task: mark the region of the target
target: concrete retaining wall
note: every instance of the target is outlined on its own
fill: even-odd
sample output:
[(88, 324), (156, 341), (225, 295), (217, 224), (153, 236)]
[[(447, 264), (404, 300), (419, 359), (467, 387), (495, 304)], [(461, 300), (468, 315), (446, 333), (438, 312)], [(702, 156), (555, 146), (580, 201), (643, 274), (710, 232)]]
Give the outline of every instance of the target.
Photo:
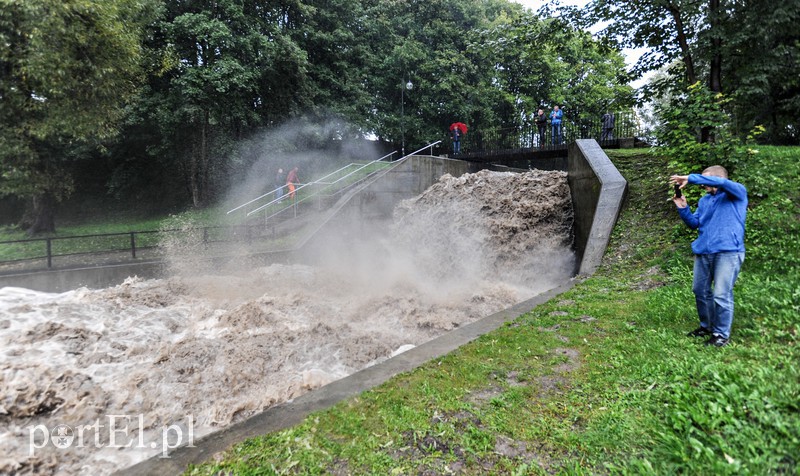
[(627, 187), (627, 183), (594, 139), (576, 141), (569, 146), (568, 172), (575, 219), (573, 228), (574, 234), (574, 247), (577, 254), (576, 274), (587, 276), (593, 274), (599, 265), (609, 242), (610, 236), (619, 214)]
[(165, 271), (165, 264), (160, 261), (147, 261), (147, 262), (62, 269), (57, 269), (0, 276), (0, 287), (18, 287), (40, 291), (59, 293), (83, 287), (97, 289), (119, 284), (129, 277), (136, 276), (147, 279), (163, 278)]

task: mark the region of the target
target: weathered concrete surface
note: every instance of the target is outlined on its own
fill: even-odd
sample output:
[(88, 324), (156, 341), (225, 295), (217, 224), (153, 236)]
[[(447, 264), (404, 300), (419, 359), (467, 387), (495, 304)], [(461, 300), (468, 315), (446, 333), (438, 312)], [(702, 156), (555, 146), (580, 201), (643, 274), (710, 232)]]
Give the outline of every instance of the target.
[(569, 148), (569, 160), (568, 179), (571, 191), (575, 217), (574, 228), (574, 247), (577, 254), (577, 274), (587, 276), (593, 274), (599, 265), (609, 242), (610, 236), (619, 214), (627, 188), (627, 182), (611, 162), (594, 139), (574, 141)]
[(115, 474), (122, 476), (140, 476), (180, 474), (186, 470), (189, 464), (198, 464), (246, 439), (282, 429), (298, 424), (309, 414), (331, 406), (341, 401), (355, 396), (385, 382), (395, 375), (412, 370), (430, 360), (441, 357), (512, 320), (571, 288), (575, 281), (570, 281), (531, 299), (457, 329), (385, 361), (303, 395), (291, 401), (271, 408), (257, 415), (193, 442), (193, 447), (179, 447), (166, 458), (153, 457)]
[(127, 277), (134, 276), (149, 279), (164, 277), (165, 265), (161, 260), (152, 260), (138, 263), (128, 263), (116, 265), (109, 265), (67, 268), (33, 272), (19, 273), (0, 276), (0, 287), (18, 287), (40, 291), (57, 293), (64, 292), (82, 287), (93, 288), (102, 288), (122, 283)]

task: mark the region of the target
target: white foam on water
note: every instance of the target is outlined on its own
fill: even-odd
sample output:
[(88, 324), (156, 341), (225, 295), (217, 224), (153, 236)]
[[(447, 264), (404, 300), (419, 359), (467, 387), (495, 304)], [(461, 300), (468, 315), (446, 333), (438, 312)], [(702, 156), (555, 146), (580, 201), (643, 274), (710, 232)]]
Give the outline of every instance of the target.
[[(0, 291), (0, 473), (43, 474), (107, 474), (163, 452), (166, 447), (199, 437), (416, 346), (432, 338), (552, 288), (569, 277), (575, 260), (570, 248), (571, 210), (565, 172), (496, 173), (486, 171), (457, 178), (446, 176), (420, 196), (398, 206), (395, 224), (386, 236), (373, 238), (345, 263), (332, 259), (317, 267), (275, 264), (225, 276), (185, 275), (159, 280), (129, 279), (117, 286), (100, 290), (80, 289), (55, 295), (7, 286)], [(59, 427), (74, 438), (66, 448), (58, 448), (51, 434)]]

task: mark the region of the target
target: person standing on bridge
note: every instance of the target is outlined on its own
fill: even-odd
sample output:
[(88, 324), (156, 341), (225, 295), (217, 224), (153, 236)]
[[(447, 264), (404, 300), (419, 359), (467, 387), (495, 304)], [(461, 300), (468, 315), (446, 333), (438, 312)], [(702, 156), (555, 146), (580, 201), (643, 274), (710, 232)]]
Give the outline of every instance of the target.
[(452, 131), (451, 135), (453, 147), (453, 154), (460, 154), (460, 148), (461, 132), (459, 128), (455, 127)]
[(538, 131), (538, 141), (539, 147), (544, 147), (545, 143), (545, 136), (547, 121), (547, 117), (545, 114), (543, 109), (539, 108), (535, 117), (535, 121)]
[(553, 145), (560, 145), (562, 140), (561, 134), (562, 132), (562, 123), (563, 113), (558, 105), (555, 105), (550, 115), (552, 132), (552, 137)]
[(601, 141), (609, 140), (613, 140), (613, 130), (615, 126), (615, 115), (607, 112), (601, 116), (601, 129), (602, 127)]
[(287, 175), (286, 183), (288, 190), (288, 194), (289, 198), (293, 200), (295, 197), (295, 191), (296, 187), (294, 186), (299, 182), (297, 173), (298, 171), (298, 167), (293, 167), (295, 168), (291, 169)]
[(733, 288), (745, 256), (744, 238), (745, 232), (745, 223), (748, 201), (746, 188), (742, 184), (729, 180), (727, 171), (724, 167), (717, 165), (705, 169), (702, 174), (674, 175), (670, 177), (670, 183), (677, 185), (679, 190), (690, 184), (703, 186), (707, 193), (699, 200), (696, 212), (692, 213), (684, 196), (677, 194), (673, 198), (681, 218), (689, 227), (700, 232), (690, 247), (695, 256), (693, 286), (700, 326), (687, 334), (691, 337), (707, 337), (706, 345), (725, 346), (729, 341), (734, 312), (734, 301)]

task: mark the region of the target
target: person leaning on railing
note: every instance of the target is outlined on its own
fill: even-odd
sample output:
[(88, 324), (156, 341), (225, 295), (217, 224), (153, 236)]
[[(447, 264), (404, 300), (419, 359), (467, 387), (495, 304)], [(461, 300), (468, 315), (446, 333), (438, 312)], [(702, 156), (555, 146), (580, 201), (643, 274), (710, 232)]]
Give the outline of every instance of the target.
[(614, 114), (607, 112), (601, 116), (601, 125), (602, 129), (601, 140), (613, 140), (613, 130), (615, 126), (615, 118)]

